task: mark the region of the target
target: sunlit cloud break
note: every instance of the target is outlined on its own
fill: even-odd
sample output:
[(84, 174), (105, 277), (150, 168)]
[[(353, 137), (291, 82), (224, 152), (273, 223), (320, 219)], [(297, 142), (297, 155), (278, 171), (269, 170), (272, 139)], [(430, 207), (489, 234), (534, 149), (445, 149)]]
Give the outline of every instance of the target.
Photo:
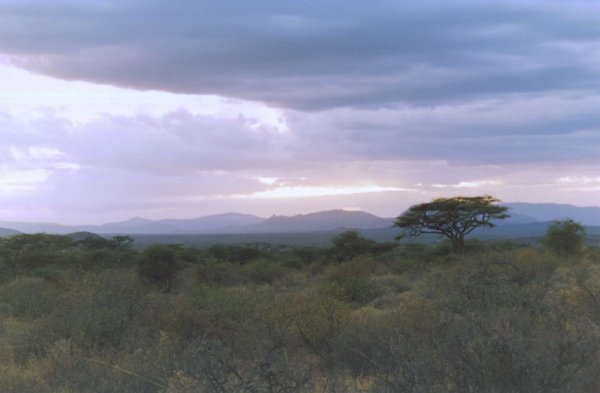
[(412, 192), (416, 191), (415, 189), (394, 187), (385, 187), (373, 185), (367, 185), (363, 186), (351, 186), (331, 187), (309, 186), (296, 186), (282, 187), (274, 189), (252, 193), (247, 195), (238, 195), (237, 198), (264, 199), (297, 198), (303, 198), (329, 196), (335, 196), (370, 193), (395, 192)]
[(5, 168), (0, 168), (0, 194), (24, 191), (31, 191), (35, 190), (37, 185), (46, 181), (49, 175), (48, 171), (41, 169), (19, 170), (13, 170)]
[(591, 176), (563, 176), (565, 177), (560, 177), (558, 180), (559, 183), (568, 184), (600, 184), (600, 176), (593, 177)]
[(482, 186), (491, 185), (501, 185), (502, 182), (495, 180), (486, 180), (482, 181), (462, 181), (456, 184), (449, 185), (443, 184), (432, 184), (431, 186), (435, 188), (477, 188)]

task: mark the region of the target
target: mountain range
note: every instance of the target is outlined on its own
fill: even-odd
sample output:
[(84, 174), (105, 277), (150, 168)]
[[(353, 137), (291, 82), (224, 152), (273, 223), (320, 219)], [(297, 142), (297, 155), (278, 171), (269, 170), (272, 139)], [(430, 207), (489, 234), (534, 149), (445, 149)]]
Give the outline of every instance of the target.
[[(291, 216), (273, 216), (269, 218), (263, 218), (249, 214), (229, 213), (205, 216), (188, 219), (174, 219), (152, 220), (136, 217), (125, 221), (98, 225), (89, 225), (71, 226), (52, 223), (31, 223), (0, 221), (0, 235), (9, 235), (18, 232), (30, 233), (41, 232), (61, 234), (83, 231), (106, 234), (195, 234), (292, 233), (327, 231), (337, 231), (347, 229), (373, 230), (377, 229), (390, 228), (395, 218), (382, 218), (366, 212), (358, 211), (331, 210)], [(537, 228), (546, 226), (548, 221), (556, 219), (572, 218), (587, 226), (600, 226), (600, 207), (578, 207), (570, 205), (523, 203), (507, 203), (511, 218), (497, 222), (499, 227), (528, 225)]]
[(596, 226), (600, 225), (600, 207), (581, 207), (565, 204), (539, 203), (507, 203), (503, 205), (509, 207), (509, 212), (514, 219), (517, 215), (526, 217), (531, 222), (542, 221), (540, 222), (569, 218), (579, 222), (584, 225), (591, 226)]

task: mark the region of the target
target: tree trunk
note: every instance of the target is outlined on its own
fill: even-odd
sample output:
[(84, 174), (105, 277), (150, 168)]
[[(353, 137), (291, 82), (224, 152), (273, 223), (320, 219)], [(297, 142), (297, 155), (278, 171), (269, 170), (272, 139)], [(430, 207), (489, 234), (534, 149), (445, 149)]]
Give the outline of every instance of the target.
[(460, 234), (454, 239), (453, 238), (453, 243), (454, 249), (456, 253), (461, 255), (464, 254), (465, 248), (465, 244), (464, 235)]

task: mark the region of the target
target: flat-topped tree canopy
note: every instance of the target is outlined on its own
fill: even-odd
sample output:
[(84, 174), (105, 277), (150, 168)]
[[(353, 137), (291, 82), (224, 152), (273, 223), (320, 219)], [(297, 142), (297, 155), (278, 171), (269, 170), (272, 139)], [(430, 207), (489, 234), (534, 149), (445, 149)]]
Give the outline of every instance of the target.
[(488, 195), (473, 197), (466, 197), (460, 196), (449, 198), (439, 198), (427, 203), (422, 203), (411, 207), (397, 218), (392, 226), (404, 229), (398, 237), (399, 239), (418, 236), (422, 234), (435, 234), (446, 237), (451, 241), (455, 251), (460, 253), (464, 252), (464, 237), (479, 227), (494, 227), (493, 221), (510, 217), (506, 212), (509, 208), (496, 204), (501, 201)]

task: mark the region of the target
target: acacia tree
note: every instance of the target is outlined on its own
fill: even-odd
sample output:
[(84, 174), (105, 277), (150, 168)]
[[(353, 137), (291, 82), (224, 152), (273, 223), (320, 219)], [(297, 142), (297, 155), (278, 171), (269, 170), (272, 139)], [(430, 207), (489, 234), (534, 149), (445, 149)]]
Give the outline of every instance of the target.
[(65, 236), (40, 233), (35, 234), (19, 234), (4, 238), (0, 238), (0, 276), (13, 277), (18, 273), (24, 271), (30, 271), (36, 268), (62, 261), (65, 256), (64, 251), (72, 245), (71, 239)]
[(438, 198), (431, 202), (414, 205), (397, 218), (393, 225), (404, 230), (398, 237), (400, 239), (406, 237), (414, 237), (424, 234), (435, 234), (449, 238), (455, 251), (461, 254), (464, 250), (464, 237), (479, 227), (494, 227), (493, 220), (504, 219), (510, 217), (506, 212), (508, 208), (496, 204), (501, 201), (488, 195), (474, 197), (465, 197), (461, 196), (450, 198)]

